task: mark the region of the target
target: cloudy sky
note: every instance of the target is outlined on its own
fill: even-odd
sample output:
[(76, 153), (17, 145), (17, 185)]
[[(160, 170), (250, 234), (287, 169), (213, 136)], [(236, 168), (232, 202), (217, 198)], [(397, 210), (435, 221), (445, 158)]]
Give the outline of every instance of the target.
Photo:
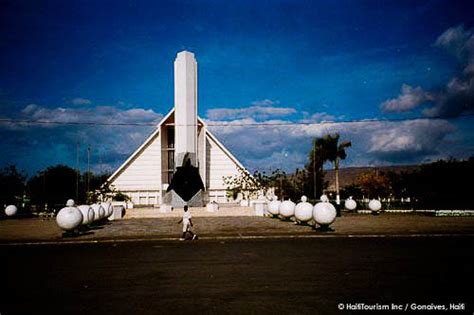
[[(448, 157), (464, 158), (474, 155), (474, 16), (474, 2), (468, 1), (206, 1), (4, 1), (0, 3), (0, 166), (15, 164), (31, 175), (42, 168), (59, 163), (76, 166), (76, 143), (80, 143), (80, 168), (85, 169), (87, 146), (91, 147), (92, 168), (96, 171), (112, 170), (122, 163), (153, 130), (153, 126), (173, 107), (173, 61), (177, 52), (186, 49), (195, 53), (199, 66), (198, 114), (208, 122), (219, 139), (249, 168), (261, 170), (280, 167), (290, 171), (305, 164), (312, 138), (332, 131), (353, 142), (344, 165), (379, 165), (420, 163)], [(17, 120), (62, 122), (72, 124), (29, 124)]]

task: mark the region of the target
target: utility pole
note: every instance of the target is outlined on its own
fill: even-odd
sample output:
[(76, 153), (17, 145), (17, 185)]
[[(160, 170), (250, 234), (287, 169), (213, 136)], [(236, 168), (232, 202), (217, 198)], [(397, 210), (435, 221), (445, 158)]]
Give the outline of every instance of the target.
[(313, 173), (314, 191), (314, 196), (316, 200), (317, 198), (317, 182), (316, 165), (316, 144), (317, 143), (313, 142)]
[(87, 193), (89, 193), (90, 189), (90, 153), (91, 149), (90, 146), (88, 146), (87, 151)]
[(100, 176), (103, 174), (102, 161), (102, 157), (100, 149), (98, 150), (99, 158), (99, 162)]
[(42, 172), (43, 182), (43, 198), (45, 210), (47, 211), (47, 202), (49, 198), (49, 194), (45, 193), (47, 192), (46, 185), (46, 171), (44, 171)]
[(280, 181), (280, 200), (283, 201), (283, 192), (282, 181), (282, 177), (281, 173), (279, 177)]
[(76, 147), (76, 196), (75, 201), (78, 205), (79, 203), (79, 176), (80, 170), (79, 161), (79, 157), (80, 145), (78, 140)]
[(292, 187), (293, 191), (297, 192), (298, 191), (297, 184), (298, 171), (298, 167), (295, 171), (294, 176), (292, 176), (292, 181), (291, 179), (292, 185)]

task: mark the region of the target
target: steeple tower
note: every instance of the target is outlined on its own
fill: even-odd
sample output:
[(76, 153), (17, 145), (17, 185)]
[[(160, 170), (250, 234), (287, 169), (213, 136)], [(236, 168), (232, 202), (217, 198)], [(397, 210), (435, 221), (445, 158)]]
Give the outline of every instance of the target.
[(187, 51), (183, 51), (178, 53), (174, 63), (174, 86), (175, 108), (175, 160), (176, 166), (182, 166), (185, 157), (189, 158), (192, 166), (197, 167), (197, 63), (193, 53)]

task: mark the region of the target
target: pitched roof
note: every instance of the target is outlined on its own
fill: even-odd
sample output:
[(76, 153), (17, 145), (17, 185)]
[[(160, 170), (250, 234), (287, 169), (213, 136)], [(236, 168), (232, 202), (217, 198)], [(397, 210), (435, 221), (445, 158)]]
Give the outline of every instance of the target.
[(165, 116), (164, 116), (157, 126), (156, 128), (147, 138), (130, 156), (107, 180), (107, 182), (111, 182), (134, 160), (151, 142), (159, 133), (161, 125), (169, 118), (174, 111), (174, 109), (173, 109)]
[[(161, 121), (158, 124), (156, 128), (147, 138), (130, 156), (107, 180), (107, 182), (112, 182), (131, 164), (158, 135), (161, 127), (170, 116), (174, 113), (175, 109), (169, 111), (167, 115), (163, 117)], [(235, 156), (231, 154), (217, 138), (206, 128), (205, 128), (206, 136), (216, 143), (219, 148), (222, 149), (237, 166), (245, 171), (245, 167), (239, 162)], [(208, 125), (199, 117), (197, 117), (199, 123), (200, 123), (205, 127)]]

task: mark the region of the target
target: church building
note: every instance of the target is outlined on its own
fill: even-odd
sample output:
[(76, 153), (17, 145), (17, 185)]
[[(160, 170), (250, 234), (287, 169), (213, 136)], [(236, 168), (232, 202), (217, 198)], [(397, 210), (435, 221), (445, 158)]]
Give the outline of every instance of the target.
[[(197, 116), (197, 63), (193, 53), (187, 51), (183, 51), (178, 53), (174, 63), (174, 108), (163, 118), (154, 131), (145, 141), (110, 177), (108, 181), (114, 188), (129, 196), (134, 205), (151, 206), (167, 204), (178, 206), (192, 202), (199, 201), (195, 205), (202, 205), (207, 202), (214, 201), (221, 203), (227, 202), (226, 189), (223, 178), (239, 174), (239, 169), (245, 170), (244, 166), (238, 161), (208, 129), (204, 121)], [(193, 198), (187, 196), (183, 191), (189, 192), (191, 188)], [(195, 175), (190, 177), (187, 171), (194, 171)], [(190, 183), (187, 179), (192, 177), (197, 179)]]

